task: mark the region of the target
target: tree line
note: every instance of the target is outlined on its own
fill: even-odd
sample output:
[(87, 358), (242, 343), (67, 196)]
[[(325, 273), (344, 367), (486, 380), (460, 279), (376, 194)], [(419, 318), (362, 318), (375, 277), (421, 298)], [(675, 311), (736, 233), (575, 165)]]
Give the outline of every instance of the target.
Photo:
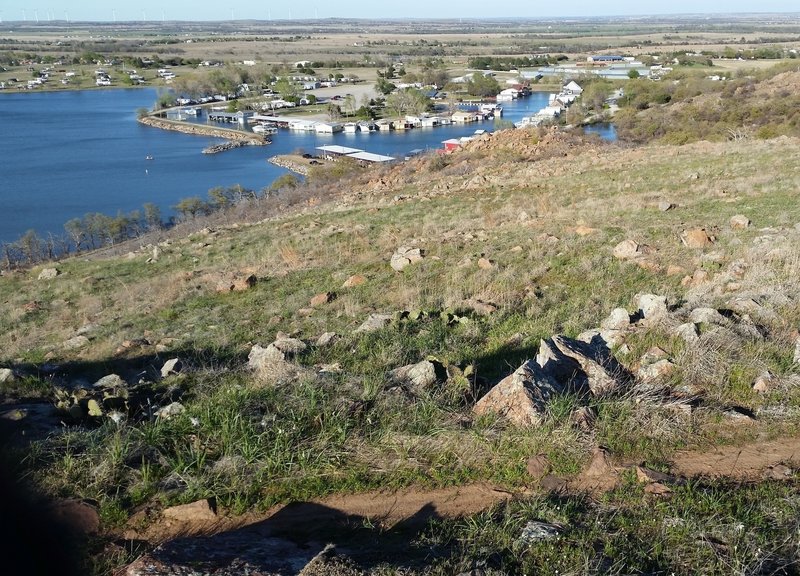
[(279, 190), (296, 187), (299, 181), (294, 176), (287, 174), (259, 193), (236, 184), (228, 187), (216, 187), (209, 190), (207, 200), (197, 196), (181, 199), (173, 208), (175, 214), (164, 220), (160, 208), (155, 204), (147, 203), (140, 209), (111, 216), (97, 212), (90, 212), (81, 217), (72, 218), (64, 224), (64, 233), (41, 235), (32, 229), (27, 231), (16, 242), (0, 243), (0, 253), (2, 257), (2, 267), (10, 270), (46, 261), (54, 260), (72, 253), (78, 253), (100, 249), (140, 237), (147, 233), (173, 227), (176, 223), (210, 215), (230, 208), (244, 201), (255, 200), (269, 197)]

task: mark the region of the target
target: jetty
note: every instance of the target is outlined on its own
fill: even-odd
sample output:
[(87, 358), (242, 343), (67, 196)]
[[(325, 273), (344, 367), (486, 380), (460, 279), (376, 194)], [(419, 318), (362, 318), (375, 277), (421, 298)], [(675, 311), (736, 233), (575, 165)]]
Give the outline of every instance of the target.
[(211, 126), (189, 122), (174, 121), (154, 116), (145, 116), (137, 120), (142, 124), (162, 129), (175, 131), (183, 133), (196, 135), (222, 138), (233, 141), (243, 141), (253, 145), (265, 145), (271, 143), (271, 141), (258, 134), (223, 127)]
[(269, 144), (272, 141), (266, 141), (260, 144), (255, 142), (242, 140), (237, 140), (235, 141), (229, 141), (222, 143), (209, 146), (202, 150), (202, 154), (213, 154), (237, 148), (245, 146)]

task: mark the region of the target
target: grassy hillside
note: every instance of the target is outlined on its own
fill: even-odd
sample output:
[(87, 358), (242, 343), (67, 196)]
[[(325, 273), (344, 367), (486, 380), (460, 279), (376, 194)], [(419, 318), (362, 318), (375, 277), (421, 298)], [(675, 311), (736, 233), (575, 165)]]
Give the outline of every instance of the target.
[[(46, 494), (89, 500), (98, 508), (103, 528), (90, 547), (97, 573), (129, 558), (124, 547), (100, 549), (128, 529), (145, 533), (164, 507), (214, 497), (222, 515), (252, 514), (278, 503), (379, 488), (454, 486), (483, 480), (513, 492), (534, 490), (503, 509), (458, 522), (433, 524), (420, 538), (439, 551), (427, 568), (450, 574), (483, 560), (486, 572), (603, 573), (752, 573), (769, 541), (776, 566), (796, 566), (798, 539), (789, 519), (798, 502), (796, 482), (741, 487), (724, 483), (678, 486), (671, 501), (646, 492), (629, 470), (609, 496), (597, 496), (578, 480), (599, 445), (615, 466), (638, 464), (666, 472), (678, 450), (763, 441), (795, 435), (800, 418), (795, 342), (800, 314), (799, 141), (793, 138), (630, 148), (559, 132), (516, 130), (474, 141), (453, 155), (418, 158), (394, 167), (349, 176), (331, 187), (308, 185), (305, 204), (256, 223), (216, 226), (119, 255), (59, 261), (55, 278), (39, 279), (42, 267), (0, 276), (0, 364), (14, 373), (3, 385), (18, 471)], [(610, 395), (566, 392), (552, 398), (537, 425), (519, 426), (498, 415), (473, 413), (475, 403), (540, 349), (540, 341), (557, 334), (573, 337), (600, 326), (613, 309), (622, 307), (635, 319), (617, 334), (610, 350), (633, 379)], [(703, 523), (734, 524), (746, 508), (751, 547), (736, 549), (733, 529), (716, 536), (723, 545), (685, 554), (696, 538), (714, 531)], [(534, 517), (571, 526), (569, 539), (522, 546), (512, 539)], [(290, 338), (301, 340), (306, 349), (256, 369), (247, 363), (251, 348)], [(641, 542), (659, 538), (663, 527), (643, 528), (642, 500), (655, 504), (654, 522), (686, 517), (684, 529), (671, 528), (662, 548), (642, 553)], [(568, 496), (547, 496), (528, 466), (537, 453), (547, 459), (549, 475), (567, 481)], [(641, 293), (666, 296), (667, 315), (652, 323), (637, 317)], [(435, 361), (436, 377), (422, 385), (390, 371), (426, 360)], [(389, 263), (398, 247), (419, 248), (423, 257), (397, 272)], [(674, 366), (654, 378), (638, 370), (651, 364), (653, 354)], [(631, 257), (615, 257), (615, 247), (629, 239), (639, 247)], [(376, 331), (358, 330), (371, 314), (387, 315)], [(685, 339), (675, 329), (692, 317), (697, 339)], [(703, 228), (703, 246), (688, 246), (686, 231)], [(179, 357), (183, 368), (161, 375), (163, 364)], [(767, 370), (771, 375), (762, 393), (752, 386)], [(713, 309), (719, 315), (693, 316), (695, 309)], [(588, 422), (575, 419), (580, 408), (588, 408)], [(486, 565), (487, 548), (499, 553)]]

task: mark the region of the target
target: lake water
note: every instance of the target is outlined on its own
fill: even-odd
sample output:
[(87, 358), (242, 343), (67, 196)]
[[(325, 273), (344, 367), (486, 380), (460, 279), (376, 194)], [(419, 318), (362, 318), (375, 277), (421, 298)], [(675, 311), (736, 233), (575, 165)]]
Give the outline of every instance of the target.
[[(0, 242), (13, 242), (30, 228), (41, 234), (64, 234), (63, 223), (92, 211), (113, 215), (139, 209), (146, 203), (158, 204), (165, 218), (172, 214), (172, 208), (180, 199), (192, 196), (206, 197), (211, 187), (239, 185), (259, 192), (286, 171), (267, 162), (268, 157), (303, 149), (312, 153), (317, 145), (338, 144), (401, 158), (413, 149), (439, 149), (443, 140), (472, 134), (477, 129), (492, 130), (493, 122), (394, 132), (321, 135), (283, 130), (273, 136), (273, 144), (263, 147), (245, 147), (213, 155), (200, 154), (203, 148), (223, 140), (160, 130), (140, 125), (136, 120), (137, 109), (152, 107), (157, 97), (154, 89), (106, 90), (0, 94), (0, 117), (3, 121), (0, 139)], [(531, 97), (504, 104), (504, 119), (515, 122), (547, 105), (548, 93), (534, 93)]]

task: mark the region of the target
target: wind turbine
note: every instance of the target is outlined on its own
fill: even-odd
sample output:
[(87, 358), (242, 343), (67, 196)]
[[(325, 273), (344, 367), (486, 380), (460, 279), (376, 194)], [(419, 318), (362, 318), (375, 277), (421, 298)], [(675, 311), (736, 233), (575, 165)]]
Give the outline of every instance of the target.
[(112, 20), (115, 24), (116, 22), (116, 13), (115, 9), (112, 8)]
[(36, 23), (38, 24), (39, 22), (38, 13), (38, 9), (34, 9), (34, 14)]
[(23, 14), (23, 18), (27, 23), (27, 17), (26, 10), (24, 9), (22, 9)]

